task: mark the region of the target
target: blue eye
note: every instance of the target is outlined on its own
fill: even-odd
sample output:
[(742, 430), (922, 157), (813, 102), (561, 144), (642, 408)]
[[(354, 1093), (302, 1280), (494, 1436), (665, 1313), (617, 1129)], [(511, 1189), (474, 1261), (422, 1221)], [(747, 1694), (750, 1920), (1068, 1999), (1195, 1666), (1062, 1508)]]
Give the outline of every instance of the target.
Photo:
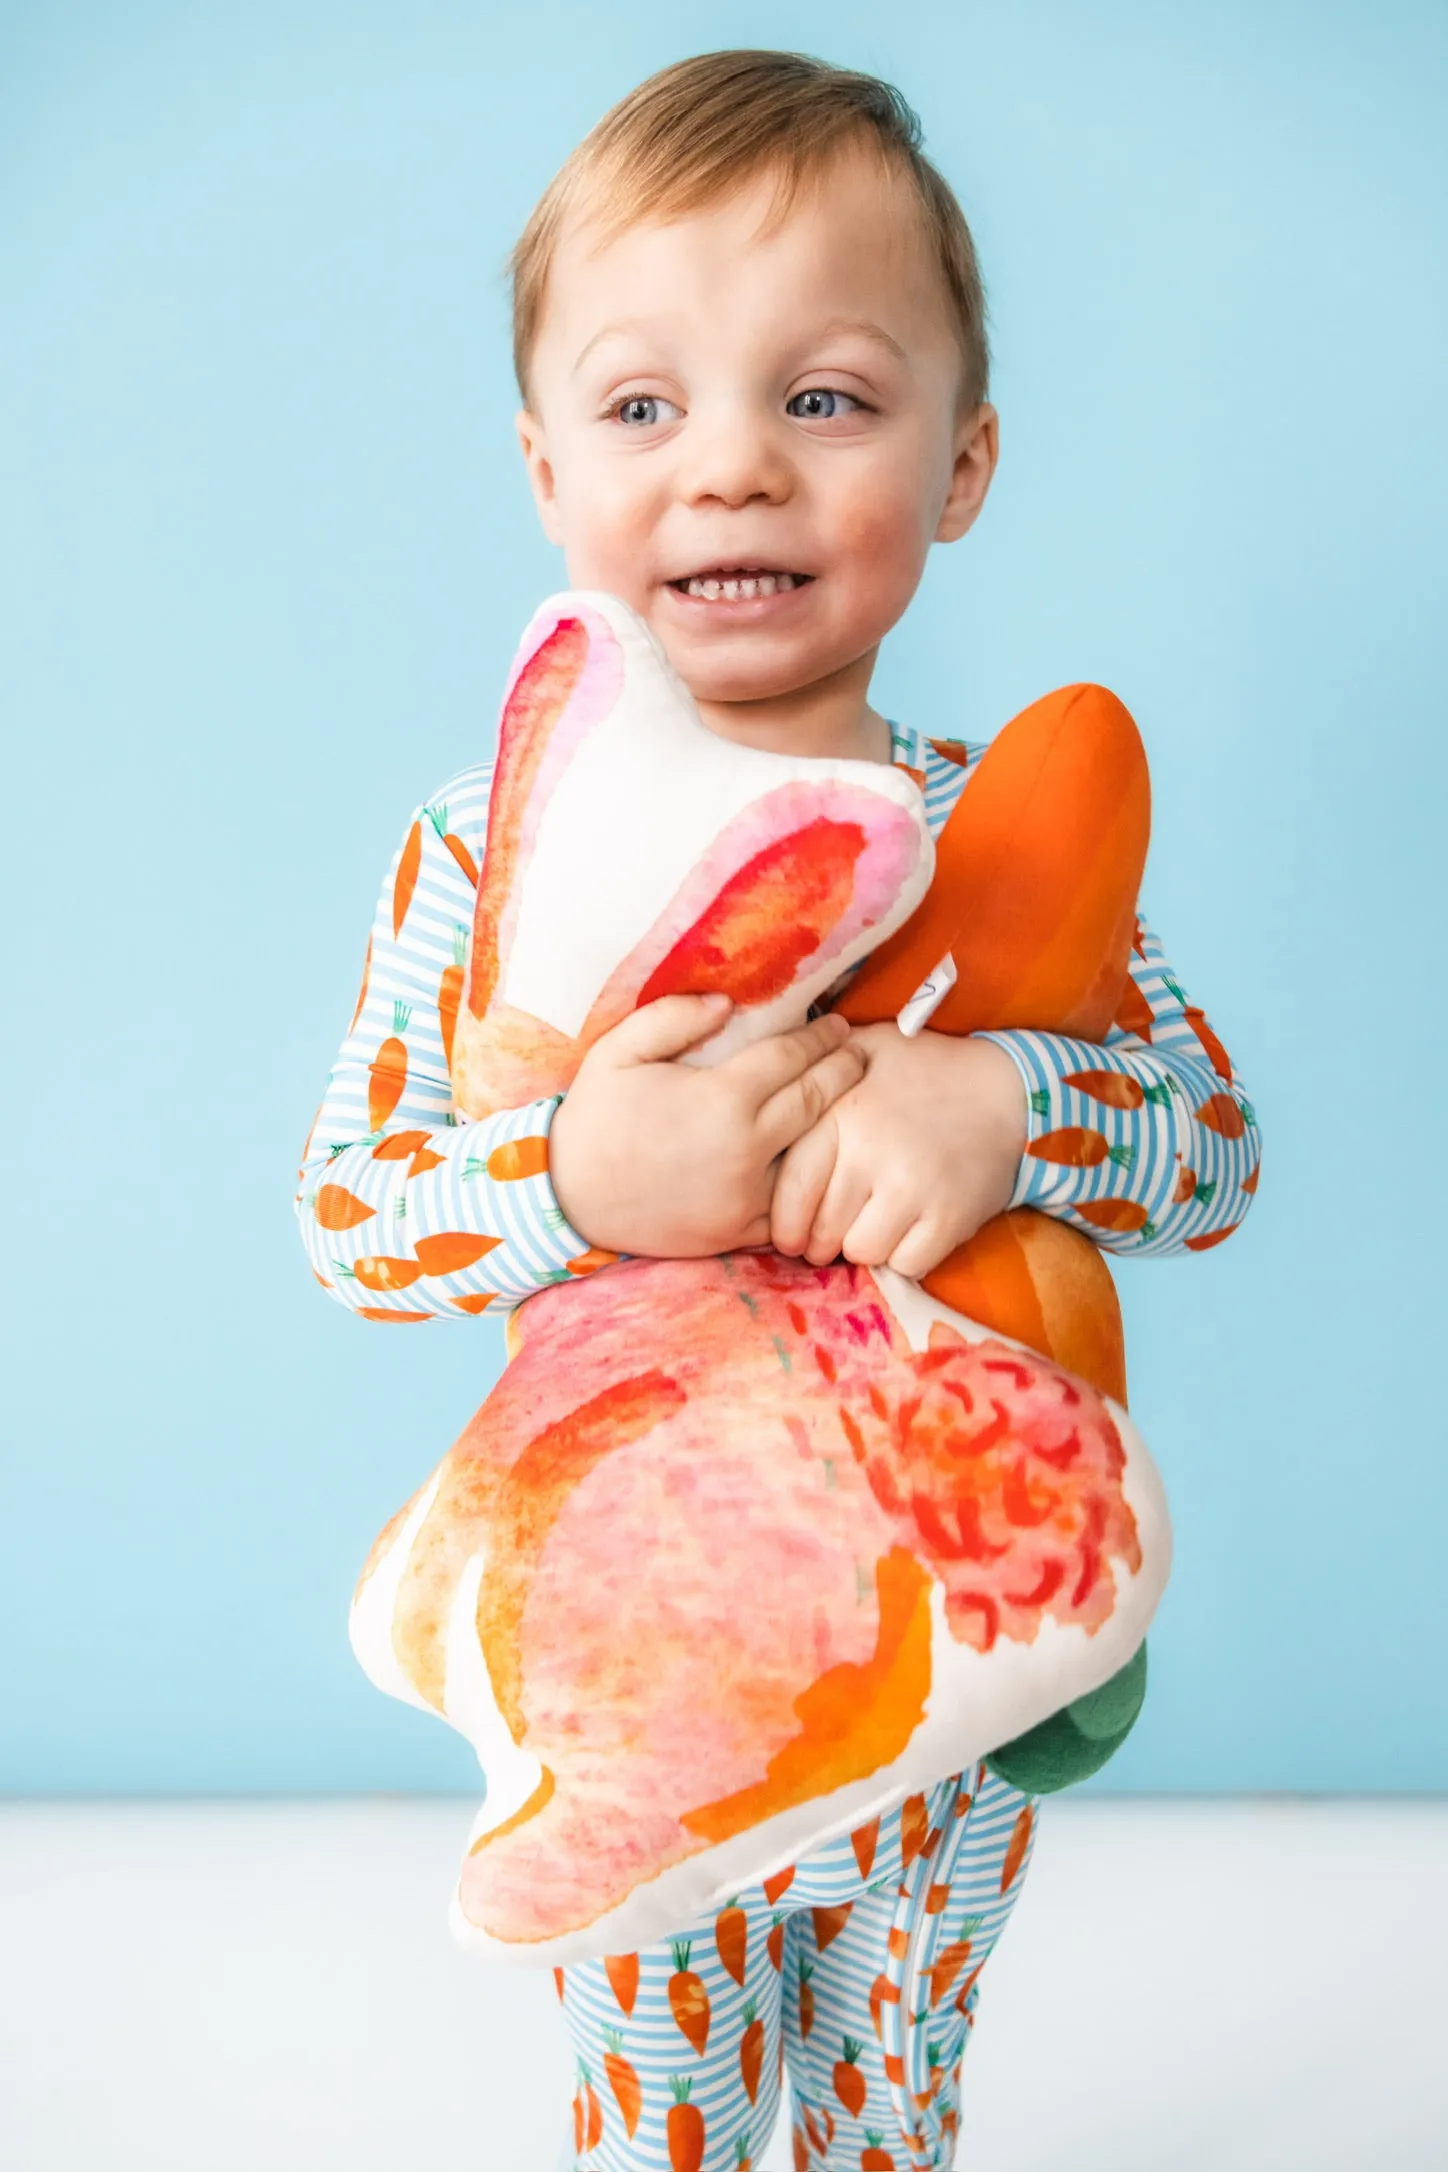
[[(852, 396), (837, 390), (825, 388), (811, 388), (791, 397), (786, 410), (802, 419), (830, 419), (849, 410), (841, 403), (849, 403), (849, 408), (858, 408), (863, 404)], [(804, 406), (799, 403), (811, 403)]]
[(679, 413), (672, 403), (657, 396), (639, 395), (626, 398), (618, 403), (612, 411), (615, 418), (628, 426), (645, 427), (654, 425), (661, 419), (659, 409), (667, 408), (674, 414)]

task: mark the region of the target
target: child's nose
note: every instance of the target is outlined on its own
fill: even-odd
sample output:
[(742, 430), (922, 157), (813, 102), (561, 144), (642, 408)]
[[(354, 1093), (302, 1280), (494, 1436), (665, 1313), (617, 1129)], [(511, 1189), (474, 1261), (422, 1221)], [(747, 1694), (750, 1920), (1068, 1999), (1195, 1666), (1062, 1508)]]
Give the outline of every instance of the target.
[(712, 501), (740, 507), (752, 501), (781, 502), (794, 490), (794, 471), (781, 433), (771, 426), (771, 420), (733, 404), (705, 413), (694, 412), (679, 439), (680, 461), (678, 476), (680, 494), (691, 502)]

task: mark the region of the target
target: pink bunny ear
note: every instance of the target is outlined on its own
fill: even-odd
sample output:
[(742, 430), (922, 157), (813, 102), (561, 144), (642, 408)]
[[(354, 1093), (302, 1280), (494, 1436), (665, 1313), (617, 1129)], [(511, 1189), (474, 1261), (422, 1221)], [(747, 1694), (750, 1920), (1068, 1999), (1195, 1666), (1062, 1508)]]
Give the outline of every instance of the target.
[(531, 858), (542, 814), (560, 777), (582, 740), (612, 710), (623, 684), (623, 655), (616, 635), (600, 612), (565, 598), (561, 604), (544, 604), (523, 637), (504, 700), (490, 802), (484, 865), (475, 907), (466, 1006), (473, 1018), (481, 1018), (488, 1008), (511, 943), (521, 879)]
[(583, 1048), (636, 1007), (669, 993), (726, 992), (745, 1010), (772, 1002), (808, 978), (815, 980), (892, 909), (919, 858), (918, 832), (912, 817), (898, 804), (847, 780), (787, 783), (750, 804), (724, 828), (640, 943), (610, 978), (594, 1004), (579, 1040)]

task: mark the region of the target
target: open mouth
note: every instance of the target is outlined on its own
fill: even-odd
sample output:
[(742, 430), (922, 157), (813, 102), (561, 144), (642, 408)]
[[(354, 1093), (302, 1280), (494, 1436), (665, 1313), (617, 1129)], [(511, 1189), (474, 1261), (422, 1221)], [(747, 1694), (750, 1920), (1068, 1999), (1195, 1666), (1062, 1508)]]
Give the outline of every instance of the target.
[(676, 593), (703, 602), (756, 600), (782, 594), (807, 585), (815, 577), (803, 573), (760, 567), (733, 566), (713, 568), (672, 580), (668, 584)]

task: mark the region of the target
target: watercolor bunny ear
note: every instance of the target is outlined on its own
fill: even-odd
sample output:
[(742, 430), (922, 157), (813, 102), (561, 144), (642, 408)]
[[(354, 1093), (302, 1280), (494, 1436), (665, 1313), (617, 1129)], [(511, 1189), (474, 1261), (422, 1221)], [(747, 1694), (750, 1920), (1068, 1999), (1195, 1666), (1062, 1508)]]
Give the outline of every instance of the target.
[(522, 881), (532, 855), (544, 810), (579, 743), (614, 707), (624, 684), (623, 655), (615, 632), (601, 613), (567, 596), (547, 599), (523, 634), (502, 705), (489, 810), (484, 864), (478, 888), (464, 1007), (476, 1019), (486, 1012), (511, 945)]
[(530, 626), (504, 707), (467, 984), (449, 1066), (457, 1108), (471, 1118), (567, 1090), (589, 1045), (638, 1005), (670, 992), (726, 992), (735, 1000), (734, 1016), (696, 1060), (715, 1062), (746, 1041), (802, 1021), (812, 1000), (913, 910), (928, 885), (934, 858), (918, 786), (885, 764), (790, 757), (740, 745), (711, 732), (647, 626), (621, 599), (591, 591), (554, 597)]

